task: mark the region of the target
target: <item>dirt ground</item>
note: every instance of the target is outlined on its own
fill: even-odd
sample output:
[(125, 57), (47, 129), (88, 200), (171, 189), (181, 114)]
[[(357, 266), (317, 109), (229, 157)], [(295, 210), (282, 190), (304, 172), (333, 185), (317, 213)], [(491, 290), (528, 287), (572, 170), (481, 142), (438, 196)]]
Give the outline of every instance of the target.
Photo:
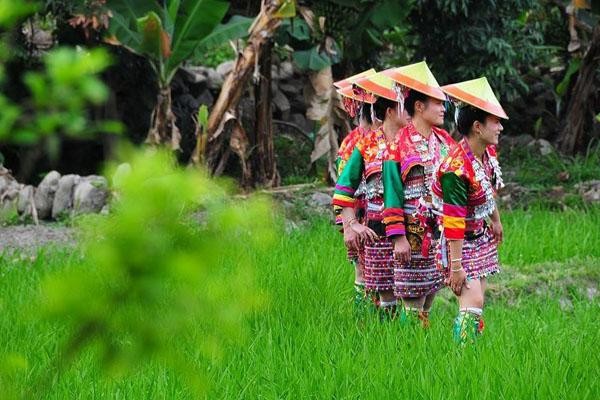
[(0, 227), (0, 253), (13, 250), (34, 251), (42, 247), (50, 245), (55, 246), (67, 246), (75, 243), (76, 239), (73, 228), (68, 227), (55, 224), (46, 224), (32, 225), (17, 225)]

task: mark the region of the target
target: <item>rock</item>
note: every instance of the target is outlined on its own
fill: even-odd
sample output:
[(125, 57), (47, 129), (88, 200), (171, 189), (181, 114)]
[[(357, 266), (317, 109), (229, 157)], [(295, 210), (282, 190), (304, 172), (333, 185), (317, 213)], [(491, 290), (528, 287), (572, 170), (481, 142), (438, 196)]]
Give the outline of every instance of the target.
[(99, 176), (90, 176), (83, 179), (74, 189), (74, 212), (79, 214), (86, 213), (99, 213), (106, 204), (107, 202), (109, 192), (107, 180), (103, 177)]
[(314, 124), (313, 122), (308, 120), (304, 115), (299, 113), (295, 113), (290, 116), (289, 121), (293, 123), (299, 127), (306, 133), (308, 133), (312, 131)]
[(585, 202), (590, 203), (595, 203), (600, 202), (600, 180), (591, 180), (589, 181), (585, 181), (575, 185), (575, 187)]
[(292, 78), (294, 74), (294, 68), (292, 63), (288, 61), (284, 61), (278, 65), (272, 65), (271, 72), (273, 80), (288, 80)]
[(203, 90), (196, 98), (196, 102), (200, 105), (206, 105), (210, 108), (212, 106), (215, 100), (213, 95), (212, 94), (209, 90)]
[(531, 192), (531, 190), (514, 182), (506, 182), (504, 187), (498, 191), (498, 200), (504, 207), (511, 208), (517, 203), (521, 202), (529, 196)]
[(10, 175), (1, 175), (0, 178), (0, 194), (10, 187), (13, 181), (13, 179), (11, 179)]
[(600, 191), (596, 188), (584, 193), (582, 196), (583, 200), (588, 203), (596, 203), (600, 202)]
[(542, 156), (546, 156), (555, 152), (554, 148), (550, 142), (544, 139), (537, 139), (527, 144), (527, 147), (531, 147), (536, 149)]
[(55, 194), (51, 214), (53, 219), (57, 218), (62, 214), (67, 213), (73, 208), (73, 199), (74, 189), (81, 179), (78, 175), (69, 174), (61, 177), (58, 183), (58, 187)]
[(235, 61), (233, 60), (229, 60), (231, 61), (226, 61), (217, 66), (216, 71), (219, 74), (224, 78), (232, 71), (235, 65)]
[(523, 147), (528, 145), (535, 140), (533, 136), (528, 134), (522, 134), (524, 135), (511, 136), (505, 135), (501, 135), (500, 138), (501, 142), (501, 146), (507, 145), (510, 147)]
[(566, 192), (564, 187), (562, 186), (553, 186), (548, 194), (549, 198), (556, 201), (562, 202), (566, 196)]
[(0, 200), (3, 202), (7, 200), (12, 200), (18, 197), (18, 194), (21, 189), (22, 185), (18, 183), (16, 179), (11, 175), (10, 171), (0, 164)]
[(598, 289), (595, 287), (588, 287), (586, 292), (588, 300), (593, 301), (598, 295)]
[(34, 199), (35, 195), (35, 189), (32, 185), (27, 185), (22, 188), (19, 192), (17, 205), (17, 209), (20, 214), (23, 214), (29, 211), (30, 204), (32, 199)]
[(185, 71), (186, 75), (186, 80), (194, 84), (200, 84), (207, 83), (208, 79), (208, 68), (201, 66), (191, 66), (187, 67), (184, 67), (180, 70)]
[(288, 95), (301, 96), (303, 92), (304, 84), (299, 78), (298, 80), (295, 80), (284, 83), (281, 83), (278, 85), (279, 89)]
[(561, 297), (559, 300), (559, 305), (562, 311), (569, 311), (573, 309), (573, 303), (570, 299), (565, 297)]
[(215, 70), (216, 69), (209, 68), (208, 70), (207, 68), (207, 73), (208, 85), (209, 89), (218, 90), (221, 88), (224, 82), (224, 77)]
[(190, 94), (188, 92), (177, 97), (177, 102), (180, 107), (189, 109), (193, 110), (197, 110), (200, 104), (196, 98)]
[(44, 178), (35, 192), (35, 197), (34, 199), (39, 219), (46, 219), (50, 217), (52, 212), (53, 203), (55, 195), (61, 175), (56, 171), (50, 171)]
[(281, 90), (276, 90), (273, 94), (272, 102), (274, 105), (276, 110), (282, 113), (282, 118), (286, 119), (285, 118), (289, 112), (291, 108), (290, 102)]
[(330, 207), (333, 199), (331, 195), (321, 192), (316, 192), (311, 196), (310, 201), (311, 205), (315, 206), (324, 207)]

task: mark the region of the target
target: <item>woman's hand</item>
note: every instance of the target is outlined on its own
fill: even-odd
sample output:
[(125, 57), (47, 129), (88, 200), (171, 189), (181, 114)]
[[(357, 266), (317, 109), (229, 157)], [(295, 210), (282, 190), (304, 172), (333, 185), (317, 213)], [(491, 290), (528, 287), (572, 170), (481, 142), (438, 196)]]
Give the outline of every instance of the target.
[(344, 238), (344, 242), (347, 248), (349, 249), (358, 251), (360, 246), (360, 239), (357, 233), (352, 229), (348, 226), (345, 225), (343, 231)]
[(350, 230), (354, 232), (358, 236), (360, 243), (365, 243), (375, 241), (379, 239), (379, 236), (373, 230), (357, 221), (352, 221), (349, 226)]
[(502, 243), (503, 239), (503, 228), (501, 223), (498, 219), (497, 221), (492, 221), (491, 224), (491, 229), (494, 239), (498, 244)]
[(406, 264), (410, 262), (411, 256), (411, 250), (410, 245), (405, 235), (394, 237), (393, 241), (394, 247), (393, 253), (394, 251), (394, 258), (402, 264)]
[(468, 290), (469, 286), (466, 282), (467, 275), (463, 268), (458, 269), (460, 270), (450, 272), (450, 275), (446, 282), (446, 283), (457, 296), (461, 295), (463, 285), (465, 285)]

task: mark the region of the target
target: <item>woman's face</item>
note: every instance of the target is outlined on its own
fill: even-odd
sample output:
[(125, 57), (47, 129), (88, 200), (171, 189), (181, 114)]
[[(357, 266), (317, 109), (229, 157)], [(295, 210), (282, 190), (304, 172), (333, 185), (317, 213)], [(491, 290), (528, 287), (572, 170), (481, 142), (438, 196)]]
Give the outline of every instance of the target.
[(490, 114), (486, 118), (484, 125), (477, 121), (476, 122), (477, 133), (481, 141), (486, 145), (497, 145), (499, 141), (499, 137), (501, 132), (503, 131), (503, 127), (499, 118)]
[(442, 125), (444, 121), (445, 110), (444, 101), (429, 97), (425, 103), (419, 102), (418, 101), (416, 105), (417, 111), (423, 120), (434, 126), (438, 126)]
[(408, 124), (410, 120), (410, 116), (408, 114), (405, 109), (400, 110), (400, 104), (396, 102), (396, 106), (393, 109), (389, 108), (387, 109), (386, 118), (399, 127), (400, 129)]

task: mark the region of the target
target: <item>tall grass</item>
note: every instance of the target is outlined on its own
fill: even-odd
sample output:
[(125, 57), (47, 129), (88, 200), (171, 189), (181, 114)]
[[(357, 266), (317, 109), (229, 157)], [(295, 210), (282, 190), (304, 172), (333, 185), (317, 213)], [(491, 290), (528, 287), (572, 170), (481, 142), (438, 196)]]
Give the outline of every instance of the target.
[(520, 210), (504, 213), (502, 217), (504, 230), (505, 242), (500, 248), (501, 261), (506, 264), (517, 266), (518, 265), (552, 261), (563, 261), (575, 257), (600, 257), (600, 207), (591, 207), (584, 211), (571, 211), (559, 212), (540, 209)]
[[(243, 243), (227, 242), (223, 246), (239, 246), (241, 257), (252, 258), (260, 267), (258, 279), (260, 294), (268, 298), (267, 305), (247, 322), (248, 335), (242, 346), (232, 343), (209, 359), (193, 346), (202, 329), (173, 339), (181, 352), (191, 355), (206, 371), (206, 399), (334, 398), (339, 399), (414, 398), (418, 399), (449, 398), (518, 399), (525, 398), (596, 399), (600, 393), (600, 382), (597, 378), (600, 362), (597, 344), (600, 339), (597, 318), (600, 307), (598, 300), (574, 299), (572, 307), (562, 309), (558, 296), (543, 295), (493, 301), (485, 310), (486, 332), (476, 346), (460, 350), (452, 342), (451, 329), (456, 306), (453, 300), (436, 299), (429, 332), (396, 323), (381, 323), (372, 315), (357, 317), (351, 304), (353, 271), (346, 261), (340, 234), (325, 221), (317, 221), (308, 228), (280, 237), (278, 245), (269, 252), (247, 253)], [(5, 356), (3, 379), (20, 389), (42, 373), (62, 340), (64, 329), (59, 323), (37, 320), (34, 300), (38, 295), (40, 281), (50, 271), (65, 269), (68, 259), (80, 255), (53, 250), (32, 261), (7, 258), (0, 259), (0, 292), (3, 317), (0, 321), (1, 349)], [(516, 269), (541, 262), (562, 260), (586, 254), (598, 260), (598, 232), (589, 229), (586, 234), (573, 235), (568, 228), (573, 225), (591, 227), (599, 215), (565, 214), (537, 211), (504, 214), (506, 241), (502, 249), (502, 259)], [(51, 399), (78, 398), (138, 398), (177, 399), (192, 398), (184, 380), (157, 360), (125, 376), (104, 377), (90, 354), (86, 354), (55, 381), (50, 392), (40, 397)], [(233, 268), (237, 260), (222, 260), (221, 268)]]
[[(555, 185), (572, 186), (579, 182), (596, 179), (600, 176), (600, 143), (591, 144), (584, 155), (565, 156), (555, 152), (542, 156), (528, 147), (515, 148), (510, 151), (500, 153), (502, 166), (508, 170), (514, 171), (514, 181), (529, 188), (546, 188)], [(566, 181), (558, 176), (565, 173), (569, 177)]]

